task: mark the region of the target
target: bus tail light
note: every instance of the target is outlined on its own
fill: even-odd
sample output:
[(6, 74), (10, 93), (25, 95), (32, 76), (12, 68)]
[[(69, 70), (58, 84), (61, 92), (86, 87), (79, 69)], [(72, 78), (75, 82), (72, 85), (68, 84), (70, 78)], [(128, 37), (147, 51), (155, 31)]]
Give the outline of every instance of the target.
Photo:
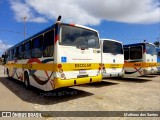
[(99, 66), (97, 74), (98, 73), (97, 75), (100, 74), (102, 69), (104, 68), (105, 70), (104, 64), (100, 63)]
[(62, 64), (58, 64), (57, 66), (59, 70), (58, 70), (60, 74), (60, 77), (64, 79), (66, 79), (64, 72), (63, 74)]
[(101, 70), (101, 67), (99, 67), (98, 70)]
[(63, 67), (62, 66), (61, 64), (58, 64), (58, 67), (59, 69)]
[(99, 64), (99, 70), (104, 69), (105, 69), (104, 64)]
[(59, 69), (59, 73), (63, 73), (63, 69)]
[(61, 75), (61, 78), (65, 78), (65, 74), (63, 72)]

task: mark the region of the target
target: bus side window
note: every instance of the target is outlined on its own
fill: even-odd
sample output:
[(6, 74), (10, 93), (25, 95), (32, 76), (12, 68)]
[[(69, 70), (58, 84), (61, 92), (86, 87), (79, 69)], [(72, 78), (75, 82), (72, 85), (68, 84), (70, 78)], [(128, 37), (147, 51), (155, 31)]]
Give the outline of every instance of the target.
[(31, 57), (34, 58), (38, 58), (42, 57), (42, 45), (43, 39), (43, 35), (42, 35), (38, 37), (37, 37), (32, 40), (32, 48)]
[(10, 59), (10, 51), (8, 49), (7, 53), (8, 57), (7, 56), (7, 61), (11, 60)]
[(129, 48), (124, 48), (124, 60), (128, 60), (129, 58)]
[(31, 41), (29, 41), (25, 43), (24, 46), (24, 59), (29, 59), (30, 58), (31, 48)]
[(12, 60), (15, 60), (17, 56), (17, 49), (16, 46), (13, 50), (12, 56)]
[(17, 50), (18, 55), (17, 56), (18, 61), (19, 60), (23, 58), (23, 44), (19, 46)]
[(49, 57), (53, 56), (54, 50), (54, 31), (52, 30), (44, 34), (44, 38), (43, 49), (43, 57)]
[(14, 50), (13, 48), (10, 52), (10, 56), (11, 56), (10, 60), (13, 60), (14, 58)]

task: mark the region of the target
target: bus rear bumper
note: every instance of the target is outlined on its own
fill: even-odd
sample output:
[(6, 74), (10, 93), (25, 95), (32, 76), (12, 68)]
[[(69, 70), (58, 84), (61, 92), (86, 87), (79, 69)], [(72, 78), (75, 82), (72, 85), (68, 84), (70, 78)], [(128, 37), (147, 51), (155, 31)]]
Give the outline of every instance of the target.
[(115, 73), (102, 73), (102, 77), (105, 78), (115, 77), (119, 77), (123, 76), (123, 73), (119, 72)]
[(94, 76), (82, 78), (68, 79), (64, 80), (59, 78), (55, 79), (54, 83), (55, 81), (55, 88), (53, 89), (61, 88), (62, 87), (66, 87), (78, 85), (90, 83), (96, 82), (100, 82), (102, 79), (102, 75), (101, 74), (97, 76)]

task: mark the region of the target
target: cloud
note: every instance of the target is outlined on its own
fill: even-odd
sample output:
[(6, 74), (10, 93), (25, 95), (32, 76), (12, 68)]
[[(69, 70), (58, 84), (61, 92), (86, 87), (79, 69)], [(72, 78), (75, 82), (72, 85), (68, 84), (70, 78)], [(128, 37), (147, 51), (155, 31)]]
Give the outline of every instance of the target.
[(24, 20), (22, 19), (26, 16), (27, 17), (27, 21), (32, 22), (39, 22), (37, 23), (47, 22), (47, 20), (43, 17), (39, 16), (35, 16), (36, 12), (28, 5), (24, 2), (22, 2), (19, 0), (10, 0), (11, 8), (14, 12), (15, 14), (15, 19), (20, 22)]
[(10, 45), (5, 43), (1, 40), (0, 41), (0, 52), (3, 52), (7, 49), (13, 46), (14, 45)]
[(62, 15), (64, 23), (65, 22), (69, 22), (76, 23), (84, 25), (88, 24), (89, 25), (98, 25), (103, 20), (120, 22), (129, 23), (148, 24), (160, 22), (160, 3), (156, 0), (138, 0), (140, 1), (134, 0), (58, 0), (22, 0), (24, 1), (16, 0), (12, 0), (11, 2), (10, 0), (12, 10), (13, 10), (15, 14), (15, 18), (19, 21), (22, 21), (23, 16), (27, 16), (28, 21), (33, 22), (46, 22), (50, 20), (56, 19), (59, 15)]

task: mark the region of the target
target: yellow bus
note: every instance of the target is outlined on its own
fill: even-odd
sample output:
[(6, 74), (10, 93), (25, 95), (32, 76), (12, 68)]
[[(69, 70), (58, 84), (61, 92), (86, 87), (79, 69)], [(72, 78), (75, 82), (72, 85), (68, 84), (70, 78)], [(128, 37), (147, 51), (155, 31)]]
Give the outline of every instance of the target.
[(124, 61), (125, 59), (124, 66), (125, 72), (124, 77), (141, 76), (147, 75), (149, 74), (153, 74), (157, 73), (157, 55), (155, 45), (151, 43), (147, 43), (145, 42), (143, 43), (138, 43), (125, 45), (123, 46), (124, 50)]
[(32, 86), (36, 87), (42, 90), (47, 91), (53, 90), (58, 88), (71, 86), (95, 82), (100, 82), (102, 78), (100, 67), (101, 58), (100, 47), (99, 35), (97, 31), (93, 29), (83, 26), (75, 24), (66, 24), (59, 21), (61, 20), (57, 20), (55, 24), (45, 29), (23, 41), (8, 49), (6, 51), (4, 56), (6, 64), (5, 65), (5, 72), (8, 76), (24, 82), (25, 87), (28, 88)]

